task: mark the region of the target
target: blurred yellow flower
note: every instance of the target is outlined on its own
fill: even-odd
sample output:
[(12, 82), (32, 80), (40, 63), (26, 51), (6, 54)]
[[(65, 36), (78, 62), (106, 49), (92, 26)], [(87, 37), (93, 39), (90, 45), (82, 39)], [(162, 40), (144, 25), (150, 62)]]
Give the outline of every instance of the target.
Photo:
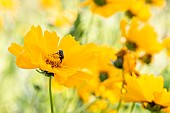
[(150, 18), (151, 14), (150, 9), (150, 7), (147, 3), (146, 5), (143, 1), (139, 1), (135, 0), (137, 1), (133, 1), (126, 13), (128, 17), (133, 18), (133, 17), (137, 17), (139, 20), (146, 21)]
[(170, 96), (170, 92), (168, 91), (166, 90), (168, 89), (164, 89), (160, 92), (154, 92), (154, 98), (155, 96), (154, 101), (155, 103), (160, 105), (164, 107), (165, 107), (169, 106), (170, 108), (170, 99), (169, 101)]
[(45, 11), (49, 11), (50, 14), (48, 18), (49, 22), (49, 24), (54, 26), (61, 27), (71, 27), (76, 19), (77, 15), (77, 11), (78, 7), (77, 7), (74, 9), (72, 9), (70, 10), (64, 7), (62, 1), (60, 0), (40, 0), (40, 3), (43, 8), (45, 8)]
[(126, 11), (129, 7), (131, 4), (132, 0), (87, 0), (81, 5), (85, 6), (90, 5), (91, 11), (100, 15), (106, 17), (112, 16), (114, 13), (122, 11)]
[(119, 68), (123, 70), (123, 73), (127, 73), (132, 74), (133, 72), (137, 73), (136, 69), (134, 68), (136, 68), (136, 64), (137, 58), (135, 52), (127, 50), (126, 46), (125, 48), (124, 46), (120, 51), (116, 53), (117, 58), (114, 62), (114, 66), (117, 68)]
[(41, 5), (45, 8), (59, 8), (61, 5), (61, 1), (59, 0), (40, 0)]
[(123, 63), (123, 69), (125, 73), (130, 72), (131, 73), (135, 71), (136, 63), (137, 58), (136, 57), (134, 53), (132, 52), (128, 52), (124, 55), (123, 60), (124, 58)]
[(124, 88), (126, 89), (126, 93), (122, 94), (122, 99), (127, 102), (152, 102), (154, 100), (154, 96), (153, 94), (154, 92), (158, 92), (162, 91), (163, 87), (163, 85), (164, 81), (162, 76), (155, 77), (154, 75), (141, 75), (137, 77), (135, 76), (137, 75), (131, 75), (133, 76), (126, 74), (125, 77), (126, 84)]
[(87, 80), (91, 78), (91, 74), (90, 67), (93, 67), (93, 63), (94, 65), (96, 61), (96, 46), (93, 44), (80, 45), (79, 42), (75, 41), (73, 37), (69, 35), (60, 39), (55, 32), (50, 33), (49, 31), (45, 31), (43, 36), (42, 30), (40, 26), (36, 27), (31, 27), (31, 29), (27, 34), (24, 39), (24, 46), (22, 47), (15, 43), (12, 43), (10, 47), (8, 49), (10, 52), (16, 56), (16, 65), (21, 68), (28, 69), (33, 69), (38, 68), (43, 71), (47, 73), (54, 73), (54, 77), (56, 81), (60, 84), (62, 84), (68, 87), (72, 87), (80, 83), (82, 83), (82, 81)]
[[(133, 44), (135, 44), (134, 48), (135, 47), (139, 50), (146, 52), (147, 54), (151, 54), (151, 55), (156, 53), (162, 50), (162, 44), (158, 42), (157, 35), (153, 28), (154, 27), (152, 27), (148, 24), (144, 24), (143, 26), (141, 25), (137, 18), (133, 18), (131, 23), (128, 27), (127, 22), (128, 21), (124, 19), (121, 21), (120, 28), (121, 26), (122, 35), (126, 38), (127, 42), (127, 43), (131, 43), (128, 45)], [(130, 47), (126, 47), (129, 49), (130, 49), (131, 45)]]
[(169, 101), (170, 96), (170, 92), (168, 92), (164, 87), (163, 89), (164, 81), (164, 80), (162, 76), (147, 75), (143, 75), (136, 77), (136, 75), (130, 76), (131, 75), (126, 75), (125, 78), (126, 84), (124, 88), (125, 88), (126, 92), (122, 94), (122, 99), (126, 102), (142, 102), (144, 105), (144, 107), (152, 111), (159, 111), (163, 109), (161, 108), (168, 108), (170, 105), (170, 99)]
[(6, 10), (11, 10), (11, 11), (15, 9), (15, 7), (17, 0), (0, 0), (0, 9), (3, 10), (3, 9)]
[(115, 54), (116, 53), (115, 50), (110, 47), (104, 46), (100, 46), (102, 47), (98, 47), (100, 51), (100, 54), (98, 59), (98, 63), (95, 68), (95, 74), (93, 78), (85, 84), (80, 87), (79, 87), (78, 91), (80, 96), (83, 100), (84, 102), (88, 102), (90, 99), (92, 94), (96, 95), (95, 96), (104, 98), (109, 100), (109, 102), (114, 103), (119, 101), (120, 94), (121, 90), (122, 81), (121, 70), (117, 69), (111, 64), (111, 60), (115, 60), (116, 57)]
[(88, 110), (92, 112), (99, 112), (106, 109), (108, 105), (108, 101), (103, 99), (99, 99), (101, 100), (98, 100), (91, 105)]
[(16, 16), (16, 11), (17, 13), (18, 9), (19, 0), (0, 0), (0, 28), (4, 29), (2, 28), (4, 27), (6, 20), (6, 16), (9, 17), (10, 21), (14, 23), (15, 19), (14, 17)]
[(163, 40), (163, 45), (167, 50), (168, 56), (170, 56), (170, 37), (166, 38)]
[(3, 19), (0, 15), (0, 28), (2, 28), (3, 24)]
[(164, 7), (166, 4), (166, 0), (141, 0), (139, 1), (143, 1), (147, 4), (148, 4), (159, 7)]
[(74, 21), (75, 21), (77, 16), (77, 12), (72, 10), (73, 11), (69, 10), (64, 10), (66, 11), (59, 11), (57, 15), (56, 15), (54, 20), (53, 23), (55, 26), (60, 27), (65, 26), (69, 26), (73, 25)]

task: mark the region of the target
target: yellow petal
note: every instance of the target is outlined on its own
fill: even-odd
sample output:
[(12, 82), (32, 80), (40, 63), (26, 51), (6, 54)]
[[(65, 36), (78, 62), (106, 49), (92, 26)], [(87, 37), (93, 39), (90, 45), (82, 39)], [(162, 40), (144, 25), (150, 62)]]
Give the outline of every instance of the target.
[(88, 74), (81, 71), (78, 71), (78, 72), (68, 78), (67, 81), (65, 81), (64, 85), (68, 87), (72, 87), (80, 85), (84, 82), (90, 79), (91, 77), (92, 79), (92, 76)]
[(60, 42), (58, 48), (58, 49), (62, 49), (63, 51), (67, 51), (72, 50), (70, 49), (78, 46), (79, 46), (79, 42), (74, 39), (71, 35), (66, 35), (68, 36), (63, 37)]
[(45, 44), (46, 42), (44, 40), (41, 27), (40, 26), (36, 27), (32, 26), (31, 29), (27, 34), (24, 39), (24, 48), (30, 51), (31, 55), (36, 58), (38, 59), (39, 56), (37, 56), (37, 52), (40, 53), (46, 54), (45, 53), (46, 49), (49, 49), (47, 48), (46, 48)]
[(126, 37), (126, 29), (127, 21), (124, 19), (122, 19), (120, 23), (120, 27), (121, 29), (122, 35)]
[(16, 56), (20, 54), (22, 52), (23, 48), (17, 44), (16, 43), (12, 43), (10, 47), (9, 46), (8, 51), (12, 53), (12, 54)]
[(23, 51), (22, 53), (17, 56), (16, 61), (16, 65), (21, 68), (27, 69), (31, 69), (38, 68), (38, 66), (34, 64), (31, 60), (31, 56), (29, 52), (27, 51)]
[(55, 32), (50, 33), (49, 31), (45, 31), (44, 34), (45, 43), (46, 47), (45, 45), (47, 51), (45, 52), (47, 53), (51, 54), (49, 53), (53, 53), (57, 52), (57, 49), (59, 41), (60, 38), (57, 36)]
[(70, 76), (76, 73), (77, 72), (77, 68), (71, 67), (61, 67), (63, 68), (58, 68), (58, 70), (59, 71), (55, 72), (54, 76), (56, 81), (60, 84), (64, 84), (65, 82), (68, 78)]
[(170, 98), (169, 100), (170, 96), (170, 92), (168, 91), (166, 90), (168, 89), (164, 89), (160, 92), (154, 92), (155, 101), (154, 99), (155, 103), (156, 103), (165, 107), (170, 106)]
[(133, 77), (129, 75), (125, 75), (125, 80), (127, 85), (125, 85), (125, 88), (127, 92), (124, 94), (122, 96), (123, 99), (128, 102), (144, 102), (142, 101), (148, 102), (152, 102), (154, 99), (154, 95), (152, 94), (156, 91), (158, 92), (162, 90), (163, 88), (163, 78), (161, 76), (157, 77), (156, 77), (153, 75), (142, 75), (138, 77)]
[(97, 61), (98, 51), (95, 45), (93, 44), (87, 44), (85, 45), (77, 47), (79, 48), (72, 49), (72, 52), (70, 48), (70, 52), (67, 55), (65, 59), (66, 61), (65, 60), (65, 65), (76, 67), (84, 68), (91, 67), (95, 65), (96, 65)]

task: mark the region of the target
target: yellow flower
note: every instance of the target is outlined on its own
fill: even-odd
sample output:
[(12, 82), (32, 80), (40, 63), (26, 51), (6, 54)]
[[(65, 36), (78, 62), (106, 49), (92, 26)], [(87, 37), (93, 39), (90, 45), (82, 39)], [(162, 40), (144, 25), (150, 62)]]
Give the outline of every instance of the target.
[(60, 0), (40, 0), (41, 5), (45, 8), (56, 8), (54, 7), (58, 8), (62, 5), (61, 4)]
[(44, 72), (49, 73), (54, 73), (55, 80), (60, 84), (62, 84), (68, 87), (72, 87), (80, 83), (85, 80), (91, 78), (91, 71), (89, 70), (95, 63), (96, 52), (96, 48), (94, 44), (92, 44), (80, 45), (79, 42), (75, 41), (73, 37), (69, 35), (60, 39), (55, 32), (49, 33), (51, 32), (45, 31), (43, 36), (42, 30), (40, 26), (36, 27), (31, 27), (31, 29), (27, 34), (24, 39), (24, 45), (23, 47), (15, 43), (12, 43), (10, 47), (8, 49), (10, 52), (16, 56), (16, 65), (21, 68), (28, 69), (33, 69), (38, 68)]
[(132, 0), (87, 0), (87, 1), (83, 3), (83, 7), (84, 6), (90, 5), (91, 9), (91, 11), (100, 15), (106, 17), (112, 16), (114, 13), (127, 10), (128, 9), (130, 5)]
[(45, 11), (49, 11), (50, 13), (49, 17), (48, 15), (49, 24), (54, 26), (61, 27), (71, 27), (75, 20), (76, 20), (77, 14), (77, 8), (69, 10), (65, 8), (62, 4), (62, 1), (60, 0), (40, 0), (41, 5), (44, 9), (45, 7)]
[(164, 107), (165, 107), (169, 106), (170, 108), (170, 99), (169, 101), (170, 96), (170, 92), (168, 91), (166, 91), (168, 90), (164, 88), (161, 92), (155, 92), (154, 94), (154, 98), (155, 96), (154, 101), (155, 103), (160, 105)]
[(154, 92), (158, 92), (162, 91), (163, 87), (163, 83), (164, 81), (162, 76), (155, 77), (154, 75), (141, 75), (137, 77), (135, 76), (137, 75), (131, 75), (133, 76), (127, 75), (125, 75), (126, 86), (125, 84), (126, 93), (122, 94), (122, 97), (124, 101), (129, 102), (152, 102), (154, 100), (154, 96), (153, 94)]
[(74, 22), (75, 21), (77, 16), (77, 12), (75, 11), (68, 10), (64, 10), (62, 11), (58, 11), (57, 15), (55, 16), (55, 20), (53, 22), (54, 25), (59, 27), (64, 26), (71, 26)]
[[(135, 18), (133, 18), (131, 23), (128, 27), (127, 22), (124, 18), (121, 22), (121, 26), (120, 24), (122, 33), (122, 35), (128, 40), (126, 41), (136, 45), (137, 49), (142, 50), (140, 51), (144, 51), (148, 54), (152, 54), (151, 55), (156, 53), (162, 50), (162, 46), (161, 43), (158, 42), (157, 35), (153, 28), (153, 27), (148, 24), (146, 24), (142, 26), (139, 21)], [(126, 28), (129, 27), (128, 29)]]
[(8, 10), (12, 9), (11, 10), (14, 8), (16, 0), (0, 0), (0, 9), (10, 9)]
[(3, 19), (0, 15), (0, 28), (2, 28), (3, 24)]
[(170, 56), (170, 36), (169, 38), (165, 38), (163, 41), (163, 45), (167, 50), (168, 56)]
[(98, 100), (91, 105), (88, 110), (92, 112), (96, 112), (101, 111), (106, 109), (108, 104), (108, 101), (107, 101), (103, 99), (99, 100)]
[(132, 74), (133, 72), (137, 73), (136, 69), (135, 71), (136, 65), (136, 63), (137, 59), (135, 53), (135, 52), (127, 50), (128, 49), (124, 47), (116, 54), (117, 56), (117, 58), (114, 62), (114, 66), (117, 68), (123, 69), (124, 74), (125, 73), (129, 73)]
[(143, 75), (136, 77), (136, 75), (131, 75), (133, 76), (127, 75), (126, 74), (125, 79), (126, 83), (124, 87), (126, 91), (126, 92), (122, 94), (122, 99), (127, 102), (143, 102), (141, 103), (145, 106), (144, 107), (152, 111), (158, 111), (166, 109), (166, 108), (170, 107), (170, 99), (169, 101), (170, 96), (170, 92), (167, 91), (167, 89), (163, 88), (164, 81), (162, 76), (147, 75)]
[(123, 62), (123, 69), (125, 73), (130, 72), (130, 73), (134, 71), (135, 71), (136, 63), (136, 59), (137, 61), (135, 54), (133, 52), (129, 52), (125, 54), (123, 58), (124, 59)]
[(141, 1), (133, 1), (126, 13), (128, 17), (129, 15), (130, 18), (135, 17), (137, 17), (139, 20), (146, 21), (150, 18), (151, 14), (150, 10), (150, 6)]
[(139, 1), (143, 1), (147, 4), (148, 4), (159, 7), (164, 7), (166, 4), (166, 0), (141, 0)]
[(95, 68), (95, 70), (94, 68), (95, 74), (93, 78), (81, 87), (79, 87), (78, 91), (81, 98), (86, 102), (88, 102), (91, 97), (92, 93), (93, 94), (98, 97), (101, 97), (107, 99), (112, 103), (118, 102), (119, 100), (121, 89), (122, 81), (121, 70), (117, 69), (111, 64), (111, 60), (115, 60), (116, 58), (115, 53), (116, 53), (112, 48), (105, 46), (100, 46), (102, 47), (98, 47), (100, 51), (100, 54), (98, 59), (98, 63)]

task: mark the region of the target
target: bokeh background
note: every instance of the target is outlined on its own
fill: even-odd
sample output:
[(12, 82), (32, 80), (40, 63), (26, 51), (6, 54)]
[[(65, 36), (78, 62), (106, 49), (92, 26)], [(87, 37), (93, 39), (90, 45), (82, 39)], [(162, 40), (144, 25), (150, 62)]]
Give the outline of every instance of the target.
[[(8, 52), (8, 48), (12, 42), (16, 42), (22, 46), (24, 37), (29, 30), (31, 26), (36, 26), (40, 25), (44, 30), (48, 29), (50, 31), (56, 31), (59, 36), (62, 37), (66, 35), (71, 33), (78, 40), (83, 43), (93, 42), (97, 44), (103, 44), (103, 43), (116, 46), (117, 48), (121, 47), (120, 36), (121, 38), (120, 28), (119, 26), (120, 20), (123, 16), (123, 13), (117, 13), (112, 16), (108, 18), (100, 17), (102, 16), (94, 14), (87, 8), (82, 8), (80, 4), (84, 0), (16, 0), (0, 0), (0, 113), (50, 113), (50, 107), (48, 89), (48, 79), (44, 76), (36, 72), (36, 70), (26, 70), (18, 68), (15, 64), (15, 57)], [(85, 105), (82, 108), (82, 104), (75, 90), (71, 89), (64, 88), (54, 83), (53, 85), (54, 97), (54, 104), (56, 113), (71, 113), (88, 112), (84, 109), (89, 105)], [(157, 32), (160, 39), (170, 35), (170, 0), (167, 0), (167, 6), (163, 9), (159, 9), (153, 8), (153, 14), (149, 22), (153, 26)], [(154, 58), (158, 61), (149, 66), (145, 66), (141, 69), (143, 72), (159, 74), (161, 73), (165, 78), (165, 87), (170, 88), (170, 67), (168, 66), (167, 57), (163, 51)], [(142, 112), (147, 112), (145, 111), (139, 111)]]

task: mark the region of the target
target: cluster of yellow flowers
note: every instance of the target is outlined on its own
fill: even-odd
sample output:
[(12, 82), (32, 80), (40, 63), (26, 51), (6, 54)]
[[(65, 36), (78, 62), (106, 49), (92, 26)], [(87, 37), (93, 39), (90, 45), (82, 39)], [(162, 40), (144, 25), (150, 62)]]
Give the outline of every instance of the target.
[(113, 15), (114, 13), (122, 11), (123, 13), (124, 11), (126, 15), (130, 17), (130, 18), (134, 16), (143, 21), (147, 21), (150, 17), (151, 15), (151, 6), (154, 6), (161, 7), (165, 6), (165, 0), (87, 0), (81, 5), (85, 6), (90, 5), (92, 12), (99, 14), (105, 17), (108, 17)]
[[(84, 103), (88, 103), (95, 99), (97, 100), (89, 107), (89, 110), (94, 111), (97, 109), (104, 110), (109, 113), (116, 111), (116, 109), (112, 109), (108, 108), (109, 104), (115, 105), (119, 104), (117, 108), (118, 113), (121, 102), (135, 102), (141, 103), (142, 106), (152, 112), (158, 112), (162, 111), (166, 112), (170, 112), (170, 93), (167, 89), (163, 87), (164, 83), (164, 80), (162, 76), (158, 76), (146, 74), (142, 74), (135, 68), (138, 62), (149, 64), (153, 62), (153, 55), (161, 51), (166, 48), (169, 56), (170, 52), (170, 38), (166, 38), (159, 43), (157, 34), (152, 26), (147, 22), (151, 15), (151, 6), (162, 7), (166, 5), (165, 0), (88, 0), (81, 4), (83, 6), (90, 6), (91, 11), (105, 17), (109, 17), (118, 12), (124, 12), (128, 18), (123, 18), (120, 23), (122, 38), (124, 41), (122, 48), (118, 50), (107, 45), (98, 45), (91, 43), (82, 45), (70, 35), (61, 38), (54, 32), (47, 31), (43, 32), (40, 26), (36, 27), (32, 27), (25, 37), (23, 47), (13, 42), (8, 49), (12, 54), (16, 56), (16, 65), (21, 68), (28, 69), (37, 69), (37, 71), (47, 76), (53, 76), (56, 82), (67, 87), (75, 87), (80, 97)], [(46, 4), (53, 4), (51, 0)]]

